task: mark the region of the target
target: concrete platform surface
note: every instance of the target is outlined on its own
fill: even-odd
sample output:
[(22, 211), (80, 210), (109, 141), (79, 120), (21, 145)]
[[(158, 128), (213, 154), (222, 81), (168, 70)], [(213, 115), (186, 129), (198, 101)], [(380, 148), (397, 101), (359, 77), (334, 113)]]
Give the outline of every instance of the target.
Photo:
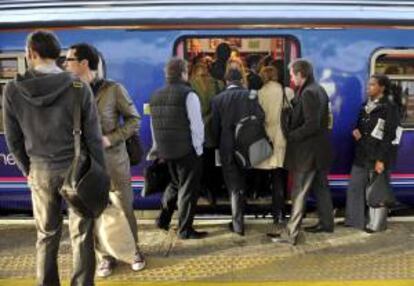
[[(269, 220), (259, 219), (247, 220), (246, 236), (241, 237), (228, 231), (227, 225), (230, 220), (210, 220), (196, 219), (195, 229), (209, 231), (209, 236), (204, 240), (179, 240), (173, 230), (166, 232), (156, 229), (151, 220), (139, 221), (139, 230), (140, 246), (147, 260), (147, 267), (143, 271), (133, 272), (127, 264), (119, 263), (112, 276), (105, 279), (96, 278), (97, 285), (281, 285), (324, 285), (377, 285), (414, 286), (414, 218), (398, 218), (390, 221), (388, 230), (382, 233), (370, 234), (354, 229), (337, 226), (334, 234), (307, 234), (305, 243), (294, 247), (287, 245), (272, 243), (265, 233), (277, 231), (280, 227), (271, 224)], [(35, 273), (35, 244), (36, 234), (33, 220), (0, 220), (0, 285), (33, 285)], [(71, 260), (71, 250), (67, 227), (65, 225), (59, 255), (59, 264), (61, 276), (66, 284), (70, 276)], [(311, 225), (315, 220), (307, 219), (303, 225)]]

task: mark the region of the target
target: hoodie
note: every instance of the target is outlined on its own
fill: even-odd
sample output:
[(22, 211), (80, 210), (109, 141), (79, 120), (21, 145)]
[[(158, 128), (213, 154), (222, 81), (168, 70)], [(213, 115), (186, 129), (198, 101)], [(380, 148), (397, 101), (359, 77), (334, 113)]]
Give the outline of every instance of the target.
[(99, 124), (97, 112), (92, 93), (88, 85), (83, 83), (68, 72), (50, 73), (42, 73), (37, 71), (29, 70), (24, 75), (20, 75), (6, 85), (3, 96), (3, 118), (6, 141), (10, 152), (14, 155), (18, 166), (24, 175), (28, 175), (31, 168), (47, 170), (56, 169), (68, 168), (74, 158), (73, 116), (75, 96), (81, 96), (81, 110), (82, 144), (103, 167), (104, 163), (101, 130)]

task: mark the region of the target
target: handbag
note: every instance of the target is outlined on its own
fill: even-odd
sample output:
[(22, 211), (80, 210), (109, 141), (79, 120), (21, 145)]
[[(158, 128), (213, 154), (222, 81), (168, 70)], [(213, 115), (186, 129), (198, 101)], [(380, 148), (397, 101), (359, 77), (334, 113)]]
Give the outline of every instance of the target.
[(385, 207), (392, 207), (395, 203), (395, 197), (392, 191), (391, 187), (389, 183), (388, 176), (384, 172), (380, 174), (374, 172), (368, 185), (366, 191), (366, 197), (367, 205), (372, 208)]
[(73, 118), (74, 124), (74, 131), (73, 129), (75, 156), (65, 176), (63, 184), (59, 192), (75, 213), (82, 217), (91, 218), (95, 218), (99, 216), (106, 207), (108, 203), (108, 198), (110, 186), (110, 179), (104, 168), (87, 152), (81, 152), (81, 106), (80, 95), (76, 93)]
[(126, 140), (126, 147), (130, 162), (131, 167), (132, 166), (137, 165), (140, 163), (144, 153), (141, 143), (139, 135), (135, 132), (131, 137)]
[(290, 131), (291, 119), (293, 111), (293, 108), (291, 104), (286, 95), (286, 92), (284, 87), (282, 88), (283, 96), (283, 102), (281, 111), (280, 116), (280, 122), (282, 131), (285, 138), (288, 138), (288, 135)]
[(149, 195), (160, 192), (163, 192), (171, 181), (170, 173), (169, 172), (167, 163), (163, 162), (162, 163), (159, 159), (155, 159), (144, 171), (144, 186), (141, 192), (141, 197), (146, 197)]
[(115, 192), (110, 192), (109, 197), (111, 203), (107, 206), (103, 212), (95, 221), (95, 225), (94, 225), (98, 249), (102, 250), (118, 260), (131, 264), (134, 262), (136, 250), (136, 244), (126, 216), (122, 208), (122, 205), (118, 197)]

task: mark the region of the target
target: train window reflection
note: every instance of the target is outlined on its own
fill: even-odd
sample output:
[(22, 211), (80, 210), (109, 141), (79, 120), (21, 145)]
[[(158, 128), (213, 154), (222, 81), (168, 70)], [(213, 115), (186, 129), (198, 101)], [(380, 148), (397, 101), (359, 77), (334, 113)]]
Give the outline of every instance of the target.
[(2, 98), (4, 87), (6, 83), (15, 78), (18, 73), (24, 73), (25, 69), (26, 70), (24, 52), (20, 53), (10, 53), (0, 54), (0, 133), (4, 132), (3, 128), (2, 115)]
[(405, 127), (414, 128), (414, 49), (382, 49), (377, 51), (376, 51), (372, 57), (371, 64), (371, 74), (385, 74), (390, 78), (393, 84), (393, 88), (398, 90), (402, 94), (401, 100), (404, 107), (403, 114), (403, 126)]
[(18, 62), (17, 58), (3, 58), (1, 59), (0, 60), (0, 78), (3, 79), (13, 79), (17, 73), (18, 71)]

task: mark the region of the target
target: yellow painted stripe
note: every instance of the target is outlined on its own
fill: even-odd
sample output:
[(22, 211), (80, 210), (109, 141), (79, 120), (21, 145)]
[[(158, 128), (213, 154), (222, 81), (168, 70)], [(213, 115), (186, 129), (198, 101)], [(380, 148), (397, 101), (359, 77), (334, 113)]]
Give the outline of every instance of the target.
[[(411, 280), (364, 280), (342, 281), (291, 281), (269, 282), (258, 282), (260, 281), (252, 282), (153, 282), (131, 281), (104, 281), (100, 280), (96, 281), (96, 286), (125, 286), (129, 285), (156, 286), (233, 286), (308, 286), (376, 286), (380, 285), (395, 286), (414, 286), (414, 279)], [(34, 285), (35, 281), (26, 279), (0, 279), (0, 285), (5, 286), (28, 286)], [(64, 286), (69, 285), (68, 281), (65, 281), (61, 284)]]

